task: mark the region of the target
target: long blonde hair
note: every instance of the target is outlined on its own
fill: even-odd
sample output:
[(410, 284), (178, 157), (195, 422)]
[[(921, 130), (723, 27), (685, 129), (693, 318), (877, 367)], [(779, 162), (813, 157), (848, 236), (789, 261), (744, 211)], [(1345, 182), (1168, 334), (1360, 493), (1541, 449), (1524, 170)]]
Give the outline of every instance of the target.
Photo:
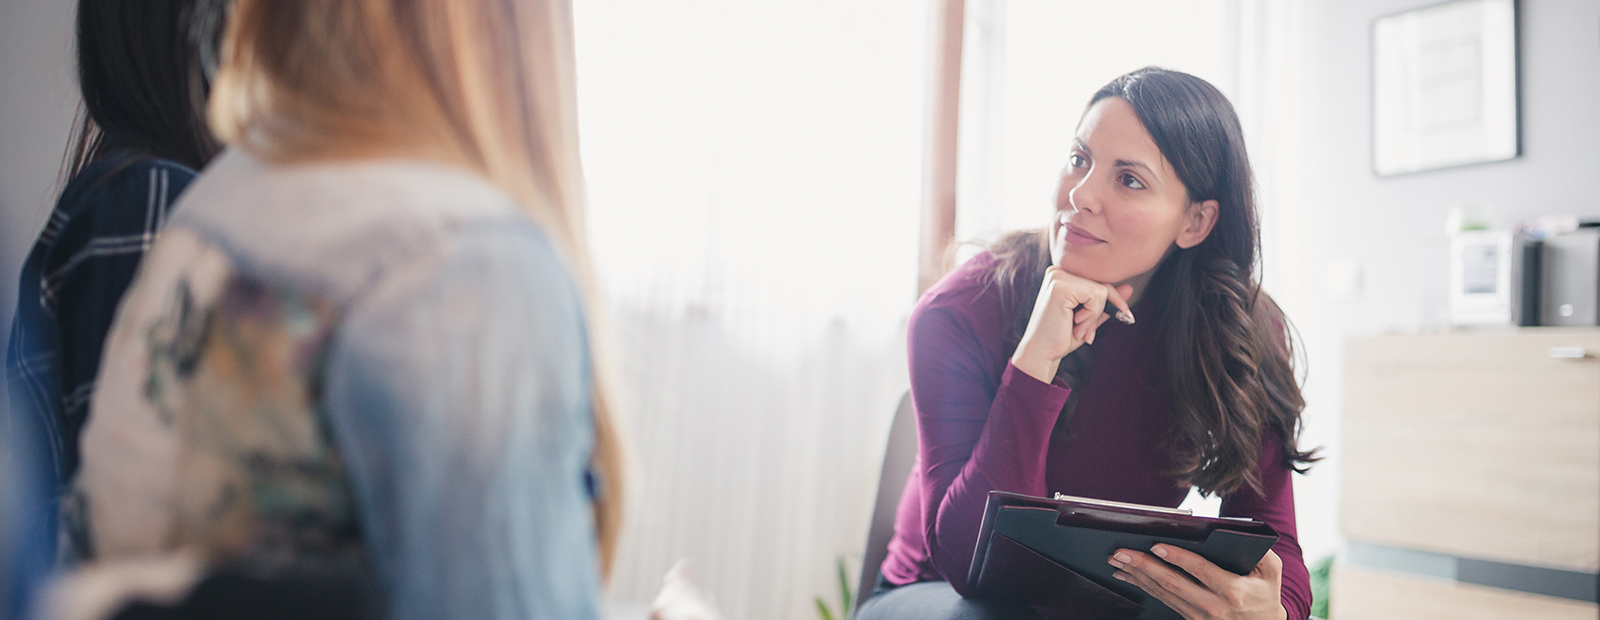
[(622, 521), (625, 480), (624, 452), (608, 386), (597, 299), (584, 233), (582, 180), (577, 148), (572, 18), (568, 0), (238, 0), (223, 46), (224, 61), (210, 100), (211, 123), (221, 139), (271, 161), (300, 161), (400, 155), (419, 157), (475, 171), (515, 198), (530, 218), (543, 227), (563, 253), (584, 291), (595, 358), (593, 405), (596, 439), (594, 466), (603, 486), (594, 506), (602, 569), (609, 575)]

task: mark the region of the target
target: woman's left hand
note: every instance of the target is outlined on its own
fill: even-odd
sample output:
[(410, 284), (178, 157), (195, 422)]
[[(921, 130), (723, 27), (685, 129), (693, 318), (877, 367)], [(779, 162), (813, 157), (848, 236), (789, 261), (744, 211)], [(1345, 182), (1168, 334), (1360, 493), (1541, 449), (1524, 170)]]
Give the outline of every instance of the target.
[(1287, 613), (1280, 600), (1282, 561), (1270, 549), (1250, 574), (1241, 576), (1219, 567), (1195, 553), (1171, 545), (1157, 544), (1151, 551), (1156, 555), (1121, 548), (1109, 559), (1109, 563), (1118, 569), (1114, 577), (1136, 585), (1170, 607), (1188, 620), (1285, 620)]

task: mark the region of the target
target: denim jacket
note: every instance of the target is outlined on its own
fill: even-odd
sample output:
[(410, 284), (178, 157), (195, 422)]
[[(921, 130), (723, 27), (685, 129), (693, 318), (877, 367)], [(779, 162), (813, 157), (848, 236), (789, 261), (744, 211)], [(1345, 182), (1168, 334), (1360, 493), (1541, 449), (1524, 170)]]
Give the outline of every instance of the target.
[(276, 165), (230, 150), (195, 180), (144, 263), (110, 331), (84, 434), (81, 470), (65, 520), (83, 555), (104, 559), (192, 549), (213, 564), (259, 572), (370, 571), (394, 618), (597, 618), (599, 575), (588, 471), (593, 444), (590, 365), (581, 298), (565, 263), (548, 238), (506, 196), (480, 177), (434, 164), (396, 160)]

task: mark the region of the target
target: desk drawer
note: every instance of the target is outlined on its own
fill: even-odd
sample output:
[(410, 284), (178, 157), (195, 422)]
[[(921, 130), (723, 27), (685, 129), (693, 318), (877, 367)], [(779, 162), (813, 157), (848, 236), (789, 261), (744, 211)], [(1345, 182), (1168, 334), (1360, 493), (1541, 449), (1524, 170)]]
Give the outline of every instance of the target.
[[(1532, 329), (1501, 333), (1360, 337), (1347, 341), (1341, 471), (1341, 528), (1353, 540), (1457, 556), (1589, 572), (1600, 570), (1600, 359), (1600, 333), (1594, 329)], [(1589, 357), (1560, 359), (1552, 357), (1552, 349), (1573, 347), (1585, 348)]]

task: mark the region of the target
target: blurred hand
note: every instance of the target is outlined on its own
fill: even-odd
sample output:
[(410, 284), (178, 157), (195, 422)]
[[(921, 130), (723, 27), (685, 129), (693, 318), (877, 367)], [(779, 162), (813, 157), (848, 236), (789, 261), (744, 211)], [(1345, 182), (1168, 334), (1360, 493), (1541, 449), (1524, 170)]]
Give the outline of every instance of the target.
[(1048, 383), (1053, 381), (1061, 359), (1084, 344), (1093, 344), (1096, 331), (1111, 315), (1105, 314), (1108, 303), (1116, 310), (1118, 318), (1130, 324), (1134, 318), (1126, 298), (1132, 294), (1132, 287), (1127, 285), (1116, 287), (1077, 276), (1051, 265), (1047, 270), (1025, 333), (1011, 359), (1012, 364), (1036, 379)]
[(720, 620), (720, 615), (711, 604), (708, 597), (692, 583), (688, 560), (678, 560), (664, 576), (662, 586), (651, 605), (651, 620)]

